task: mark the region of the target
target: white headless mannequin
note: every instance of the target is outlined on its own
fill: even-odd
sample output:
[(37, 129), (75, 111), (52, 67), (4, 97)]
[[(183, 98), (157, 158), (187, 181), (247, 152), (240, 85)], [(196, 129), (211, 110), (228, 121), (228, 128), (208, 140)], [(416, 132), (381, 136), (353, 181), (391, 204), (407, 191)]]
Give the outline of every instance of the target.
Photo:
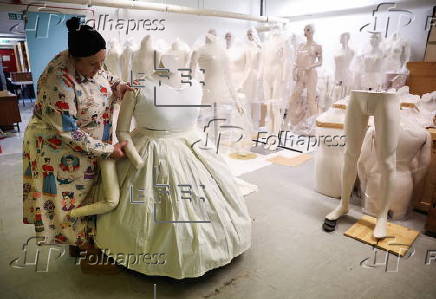
[(122, 49), (118, 41), (114, 40), (110, 40), (109, 43), (109, 48), (106, 56), (105, 63), (106, 69), (113, 75), (118, 78), (122, 77), (120, 58), (122, 54)]
[(241, 91), (245, 96), (247, 103), (251, 103), (251, 113), (252, 119), (256, 122), (260, 120), (259, 97), (258, 91), (260, 86), (261, 74), (260, 70), (261, 68), (261, 52), (262, 46), (257, 35), (256, 29), (252, 28), (248, 29), (246, 34), (247, 40), (244, 46), (245, 65), (244, 66)]
[(124, 48), (123, 52), (120, 57), (121, 73), (121, 77), (122, 81), (129, 82), (131, 78), (132, 62), (132, 58), (134, 51), (134, 47), (133, 42), (129, 39), (128, 38), (125, 42)]
[(408, 42), (401, 38), (398, 32), (396, 32), (391, 35), (391, 37), (385, 41), (384, 51), (385, 53), (385, 67), (387, 72), (392, 73), (408, 73), (406, 65), (410, 58), (411, 52), (410, 45)]
[[(266, 106), (265, 125), (266, 129), (270, 135), (277, 135), (281, 128), (282, 116), (280, 111), (281, 103), (283, 99), (283, 91), (285, 75), (285, 64), (283, 63), (285, 42), (278, 30), (272, 32), (272, 38), (265, 43), (262, 52), (262, 61), (264, 100)], [(277, 144), (266, 144), (265, 147), (273, 150), (277, 148)]]
[[(316, 68), (322, 66), (322, 46), (313, 41), (314, 29), (313, 25), (306, 25), (304, 29), (304, 34), (306, 37), (306, 43), (303, 43), (298, 46), (296, 52), (296, 61), (293, 73), (294, 80), (297, 82), (293, 93), (290, 99), (288, 107), (288, 116), (290, 119), (291, 125), (295, 125), (301, 121), (304, 114), (304, 109), (306, 105), (310, 116), (316, 115), (318, 113), (318, 109), (316, 101), (316, 89), (318, 77)], [(306, 103), (302, 103), (301, 100), (305, 88), (306, 92)], [(285, 123), (289, 123), (287, 119)]]
[(360, 83), (360, 88), (364, 90), (372, 89), (374, 90), (382, 88), (384, 84), (384, 56), (382, 51), (380, 48), (381, 38), (380, 33), (371, 33), (370, 40), (370, 50), (363, 54), (359, 56), (359, 65), (358, 80)]
[(352, 73), (350, 69), (351, 64), (355, 54), (355, 51), (349, 48), (348, 43), (351, 35), (347, 32), (340, 35), (341, 49), (337, 51), (334, 59), (335, 61), (335, 78), (336, 84), (341, 86), (343, 90), (341, 95), (342, 97), (346, 95), (350, 92), (352, 85)]
[(382, 184), (379, 195), (380, 209), (377, 214), (377, 222), (374, 231), (374, 238), (382, 238), (386, 237), (387, 229), (387, 214), (395, 177), (396, 151), (399, 135), (399, 119), (400, 103), (396, 93), (387, 93), (368, 91), (361, 91), (353, 90), (351, 94), (347, 110), (345, 122), (345, 134), (347, 137), (347, 141), (342, 172), (342, 184), (341, 203), (337, 208), (325, 217), (329, 220), (336, 220), (347, 213), (349, 209), (349, 200), (357, 175), (357, 164), (365, 134), (367, 130), (369, 116), (373, 115), (375, 124), (375, 148), (377, 160), (380, 170)]
[(206, 34), (205, 41), (205, 45), (198, 49), (193, 51), (191, 59), (190, 67), (193, 71), (200, 67), (200, 69), (204, 69), (204, 76), (203, 97), (202, 103), (207, 104), (233, 102), (232, 98), (236, 98), (236, 93), (231, 81), (231, 76), (229, 68), (229, 61), (225, 51), (219, 44), (217, 40), (216, 33), (213, 35), (214, 31), (210, 31)]
[[(141, 80), (145, 78), (149, 78), (153, 74), (155, 66), (156, 61), (156, 68), (159, 68), (160, 59), (161, 53), (153, 47), (153, 43), (152, 39), (150, 35), (146, 35), (141, 42), (140, 48), (136, 50), (133, 54), (132, 61), (132, 68), (133, 78), (137, 80)], [(156, 50), (156, 58), (154, 54)]]

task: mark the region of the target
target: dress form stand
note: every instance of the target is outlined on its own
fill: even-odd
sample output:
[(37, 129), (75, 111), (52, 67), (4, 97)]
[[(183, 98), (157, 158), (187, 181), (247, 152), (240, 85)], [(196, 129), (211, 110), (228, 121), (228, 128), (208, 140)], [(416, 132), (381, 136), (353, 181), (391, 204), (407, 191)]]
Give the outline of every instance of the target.
[(381, 40), (381, 36), (379, 32), (372, 32), (370, 38), (370, 50), (364, 53), (358, 57), (360, 74), (359, 72), (357, 81), (360, 82), (360, 88), (364, 90), (370, 89), (374, 90), (382, 88), (384, 84), (384, 64), (383, 53), (380, 47)]
[(245, 57), (244, 74), (242, 80), (242, 92), (245, 96), (247, 103), (251, 103), (251, 114), (252, 120), (256, 123), (260, 120), (259, 97), (258, 91), (260, 86), (261, 74), (260, 70), (261, 68), (261, 54), (262, 46), (257, 35), (256, 29), (250, 27), (247, 31), (246, 37), (248, 38), (244, 47)]
[[(318, 114), (318, 109), (316, 101), (316, 90), (318, 77), (316, 68), (322, 66), (322, 46), (316, 43), (313, 38), (314, 33), (314, 29), (313, 25), (306, 25), (304, 29), (304, 34), (306, 37), (306, 43), (302, 43), (297, 47), (296, 54), (296, 61), (293, 73), (294, 80), (296, 81), (296, 85), (288, 105), (288, 113), (285, 121), (286, 125), (290, 122), (291, 126), (294, 127), (298, 125), (303, 119), (307, 108), (309, 117), (311, 117)], [(306, 95), (306, 101), (302, 101), (304, 90)]]
[(394, 93), (379, 92), (371, 91), (361, 91), (353, 90), (351, 94), (347, 110), (345, 121), (345, 133), (347, 140), (342, 171), (342, 188), (340, 205), (330, 213), (326, 217), (323, 227), (324, 231), (331, 231), (335, 230), (336, 220), (348, 213), (350, 196), (357, 176), (357, 162), (361, 152), (362, 145), (367, 129), (369, 116), (374, 116), (375, 130), (375, 150), (383, 184), (380, 189), (378, 201), (380, 202), (380, 209), (377, 214), (377, 222), (374, 231), (374, 238), (382, 238), (386, 237), (387, 231), (387, 214), (395, 177), (396, 165), (396, 151), (398, 144), (400, 128), (400, 104), (398, 96)]
[[(154, 73), (155, 67), (159, 68), (160, 59), (161, 53), (154, 49), (152, 39), (150, 35), (146, 35), (141, 42), (140, 48), (133, 53), (132, 62), (132, 73), (133, 79), (137, 80), (141, 80), (149, 77)], [(155, 55), (155, 50), (156, 52), (156, 58)]]
[[(280, 35), (280, 31), (277, 30), (272, 33), (271, 39), (265, 43), (262, 53), (263, 77), (264, 100), (267, 109), (265, 123), (266, 129), (269, 135), (277, 135), (281, 129), (282, 117), (280, 111), (281, 101), (283, 98), (283, 88), (285, 75), (285, 64), (283, 63), (284, 53), (284, 41)], [(275, 150), (278, 144), (266, 144), (264, 148)]]
[(227, 114), (222, 104), (231, 104), (236, 103), (238, 108), (240, 106), (238, 101), (236, 92), (232, 84), (229, 66), (229, 61), (224, 48), (220, 46), (217, 40), (216, 33), (212, 28), (206, 35), (205, 40), (205, 44), (197, 50), (193, 50), (190, 66), (191, 70), (197, 70), (197, 65), (204, 74), (204, 79), (202, 105), (212, 105), (212, 115), (208, 115), (210, 107), (201, 108), (200, 119), (201, 126), (205, 126), (214, 119), (218, 120), (212, 122), (214, 129), (214, 140), (216, 145), (218, 144), (219, 132), (218, 128), (223, 122), (217, 119), (225, 119)]
[(132, 68), (132, 58), (134, 51), (134, 47), (133, 42), (129, 39), (128, 38), (125, 42), (123, 52), (120, 57), (121, 73), (121, 80), (127, 82), (129, 82), (131, 78), (132, 79), (130, 75)]
[(341, 48), (335, 56), (335, 77), (336, 85), (341, 87), (343, 91), (340, 96), (342, 98), (347, 95), (348, 95), (351, 90), (352, 86), (352, 73), (350, 69), (351, 64), (355, 54), (355, 51), (349, 48), (348, 43), (351, 35), (347, 32), (342, 34), (341, 34), (340, 38)]

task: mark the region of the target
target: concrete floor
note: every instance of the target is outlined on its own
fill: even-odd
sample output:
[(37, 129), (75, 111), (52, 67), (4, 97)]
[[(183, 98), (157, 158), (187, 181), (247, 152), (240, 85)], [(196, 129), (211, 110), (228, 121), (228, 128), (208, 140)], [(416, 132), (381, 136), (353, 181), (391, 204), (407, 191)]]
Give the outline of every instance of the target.
[[(362, 215), (358, 206), (354, 206), (348, 217), (339, 222), (337, 231), (329, 234), (322, 231), (321, 226), (324, 216), (337, 205), (338, 200), (325, 197), (313, 191), (314, 181), (313, 159), (298, 167), (271, 165), (241, 176), (246, 180), (259, 186), (259, 191), (248, 196), (246, 200), (253, 219), (253, 233), (252, 248), (225, 267), (211, 271), (201, 278), (180, 280), (158, 277), (150, 277), (126, 270), (114, 275), (83, 274), (68, 253), (50, 263), (48, 273), (35, 272), (35, 267), (14, 268), (9, 265), (14, 258), (23, 257), (22, 245), (33, 233), (33, 226), (21, 224), (22, 213), (21, 196), (21, 150), (16, 149), (0, 155), (0, 251), (0, 298), (148, 298), (153, 298), (153, 287), (156, 283), (156, 298), (214, 298), (268, 299), (299, 298), (436, 298), (436, 263), (425, 265), (426, 250), (436, 250), (436, 239), (421, 234), (414, 243), (415, 255), (399, 260), (398, 272), (385, 272), (384, 267), (366, 268), (360, 265), (361, 261), (373, 255), (372, 247), (343, 236), (344, 232)], [(424, 228), (425, 216), (413, 212), (409, 219), (398, 223), (420, 231)], [(391, 255), (388, 268), (394, 269), (397, 259)], [(21, 137), (17, 136), (15, 142), (19, 147)]]

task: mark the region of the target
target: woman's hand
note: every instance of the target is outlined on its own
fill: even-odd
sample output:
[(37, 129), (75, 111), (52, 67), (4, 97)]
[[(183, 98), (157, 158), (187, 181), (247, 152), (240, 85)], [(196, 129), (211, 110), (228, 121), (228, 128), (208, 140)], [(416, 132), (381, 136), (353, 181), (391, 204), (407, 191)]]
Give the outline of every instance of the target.
[(110, 156), (108, 157), (115, 159), (120, 159), (125, 157), (125, 154), (124, 149), (127, 145), (127, 141), (123, 141), (114, 145), (114, 150)]
[(132, 91), (133, 89), (130, 85), (129, 81), (128, 83), (119, 83), (115, 86), (114, 90), (114, 94), (118, 99), (122, 99), (124, 95), (127, 91)]

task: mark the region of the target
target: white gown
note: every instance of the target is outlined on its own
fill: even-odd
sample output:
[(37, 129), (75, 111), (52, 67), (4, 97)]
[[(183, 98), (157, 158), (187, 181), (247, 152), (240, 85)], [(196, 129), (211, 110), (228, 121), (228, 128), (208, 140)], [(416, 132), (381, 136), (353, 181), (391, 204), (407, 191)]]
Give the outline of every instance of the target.
[[(122, 101), (135, 101), (130, 112), (136, 118), (137, 126), (130, 134), (136, 149), (144, 162), (144, 166), (136, 170), (130, 160), (125, 159), (117, 161), (117, 168), (121, 195), (118, 207), (112, 212), (98, 216), (97, 223), (96, 243), (98, 247), (113, 256), (118, 254), (142, 256), (148, 254), (148, 260), (128, 264), (127, 268), (149, 275), (169, 276), (178, 279), (201, 276), (207, 271), (228, 264), (234, 258), (251, 247), (251, 220), (242, 194), (225, 163), (212, 146), (205, 150), (203, 135), (195, 126), (199, 109), (195, 107), (156, 107), (153, 101), (154, 88), (156, 85), (157, 105), (197, 105), (201, 103), (201, 87), (197, 81), (193, 81), (193, 86), (188, 88), (174, 88), (167, 85), (160, 86), (150, 81), (145, 81), (145, 87), (137, 91), (128, 93)], [(156, 263), (151, 263), (150, 258), (154, 253)], [(138, 201), (143, 203), (134, 203), (130, 201)], [(98, 187), (96, 192), (101, 192)], [(165, 190), (169, 191), (167, 196)]]

